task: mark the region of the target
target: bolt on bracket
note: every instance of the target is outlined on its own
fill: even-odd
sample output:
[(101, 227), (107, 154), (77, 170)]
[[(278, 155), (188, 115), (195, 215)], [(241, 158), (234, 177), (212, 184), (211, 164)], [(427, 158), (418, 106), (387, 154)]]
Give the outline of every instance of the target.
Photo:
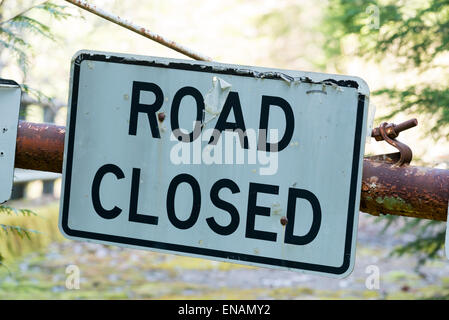
[(399, 153), (386, 154), (382, 155), (378, 155), (368, 158), (375, 160), (380, 160), (394, 162), (394, 165), (399, 166), (407, 165), (411, 162), (413, 155), (411, 148), (396, 139), (402, 131), (409, 129), (418, 125), (417, 119), (413, 119), (406, 121), (399, 124), (398, 125), (384, 122), (378, 127), (372, 130), (371, 136), (377, 140), (375, 141), (385, 141), (399, 150)]

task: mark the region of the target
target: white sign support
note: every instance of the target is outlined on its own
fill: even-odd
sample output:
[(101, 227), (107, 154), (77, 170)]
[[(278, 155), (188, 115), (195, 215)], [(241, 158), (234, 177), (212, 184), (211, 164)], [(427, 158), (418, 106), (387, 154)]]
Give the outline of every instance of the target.
[(17, 83), (11, 80), (0, 79), (0, 106), (1, 110), (0, 125), (0, 175), (2, 178), (0, 184), (0, 204), (6, 201), (11, 197), (14, 173), (14, 167), (16, 143), (19, 112), (21, 97), (21, 88)]

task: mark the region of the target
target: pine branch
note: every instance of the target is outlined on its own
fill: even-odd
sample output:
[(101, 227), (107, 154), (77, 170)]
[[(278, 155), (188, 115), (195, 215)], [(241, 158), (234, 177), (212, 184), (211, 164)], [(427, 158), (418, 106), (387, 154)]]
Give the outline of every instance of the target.
[(14, 55), (18, 64), (22, 70), (23, 74), (26, 75), (28, 70), (29, 62), (28, 58), (30, 54), (31, 49), (30, 45), (21, 34), (25, 32), (28, 32), (42, 36), (52, 41), (56, 40), (51, 28), (45, 24), (27, 15), (33, 10), (40, 10), (50, 15), (54, 19), (59, 20), (74, 16), (73, 15), (64, 11), (66, 6), (54, 4), (48, 1), (46, 1), (40, 4), (30, 7), (11, 18), (0, 23), (0, 47), (7, 49)]
[(19, 236), (22, 239), (26, 238), (25, 237), (29, 240), (31, 240), (31, 234), (40, 234), (42, 233), (38, 231), (18, 226), (7, 225), (5, 224), (0, 224), (0, 231), (2, 231), (7, 235), (11, 234), (15, 234)]
[[(0, 25), (2, 25), (10, 22), (22, 16), (23, 16), (33, 9), (38, 7), (42, 5), (41, 3), (40, 5), (38, 5), (32, 6), (28, 8), (14, 16), (4, 21), (0, 22)], [(49, 1), (45, 1), (44, 4), (47, 2)]]
[(35, 212), (29, 209), (17, 209), (9, 206), (1, 205), (0, 206), (0, 214), (4, 214), (9, 215), (15, 214), (16, 216), (20, 215), (27, 216), (39, 216)]

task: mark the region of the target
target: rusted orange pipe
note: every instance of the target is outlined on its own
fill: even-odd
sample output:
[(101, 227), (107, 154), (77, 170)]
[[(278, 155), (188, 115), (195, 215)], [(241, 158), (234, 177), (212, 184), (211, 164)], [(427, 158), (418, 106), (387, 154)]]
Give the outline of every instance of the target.
[[(397, 167), (385, 161), (373, 160), (365, 158), (363, 165), (363, 172), (360, 210), (373, 215), (386, 214), (397, 215), (435, 220), (446, 221), (449, 196), (449, 170), (410, 166)], [(18, 128), (16, 152), (15, 167), (20, 168), (62, 173), (62, 169), (65, 131), (65, 127), (51, 124), (40, 124), (20, 121)]]
[(62, 169), (64, 146), (65, 131), (65, 126), (57, 126), (53, 124), (40, 124), (23, 121), (19, 121), (16, 143), (15, 166), (17, 168), (29, 169), (61, 173)]
[(375, 215), (386, 214), (398, 215), (433, 220), (446, 221), (449, 197), (449, 170), (412, 166), (407, 165), (399, 167), (383, 161), (370, 160), (365, 158), (363, 166), (362, 188), (360, 208), (361, 211)]

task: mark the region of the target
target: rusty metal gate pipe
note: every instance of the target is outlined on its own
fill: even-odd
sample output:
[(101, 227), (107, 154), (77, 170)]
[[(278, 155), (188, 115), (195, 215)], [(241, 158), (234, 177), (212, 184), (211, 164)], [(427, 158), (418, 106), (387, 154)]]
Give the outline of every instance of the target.
[[(386, 162), (364, 158), (360, 210), (373, 215), (386, 214), (397, 215), (435, 220), (446, 221), (449, 196), (449, 170), (410, 166), (398, 167)], [(23, 121), (19, 121), (16, 150), (15, 167), (20, 168), (62, 173), (62, 169), (64, 145), (65, 127), (52, 124), (40, 124)]]
[(16, 143), (15, 164), (16, 168), (29, 169), (62, 173), (63, 153), (64, 149), (65, 127), (52, 124), (34, 123), (19, 120)]
[(385, 214), (398, 215), (433, 220), (446, 221), (449, 197), (449, 170), (412, 166), (403, 166), (399, 167), (390, 163), (372, 160), (364, 158), (363, 167), (362, 190), (361, 197), (360, 210), (374, 215)]

